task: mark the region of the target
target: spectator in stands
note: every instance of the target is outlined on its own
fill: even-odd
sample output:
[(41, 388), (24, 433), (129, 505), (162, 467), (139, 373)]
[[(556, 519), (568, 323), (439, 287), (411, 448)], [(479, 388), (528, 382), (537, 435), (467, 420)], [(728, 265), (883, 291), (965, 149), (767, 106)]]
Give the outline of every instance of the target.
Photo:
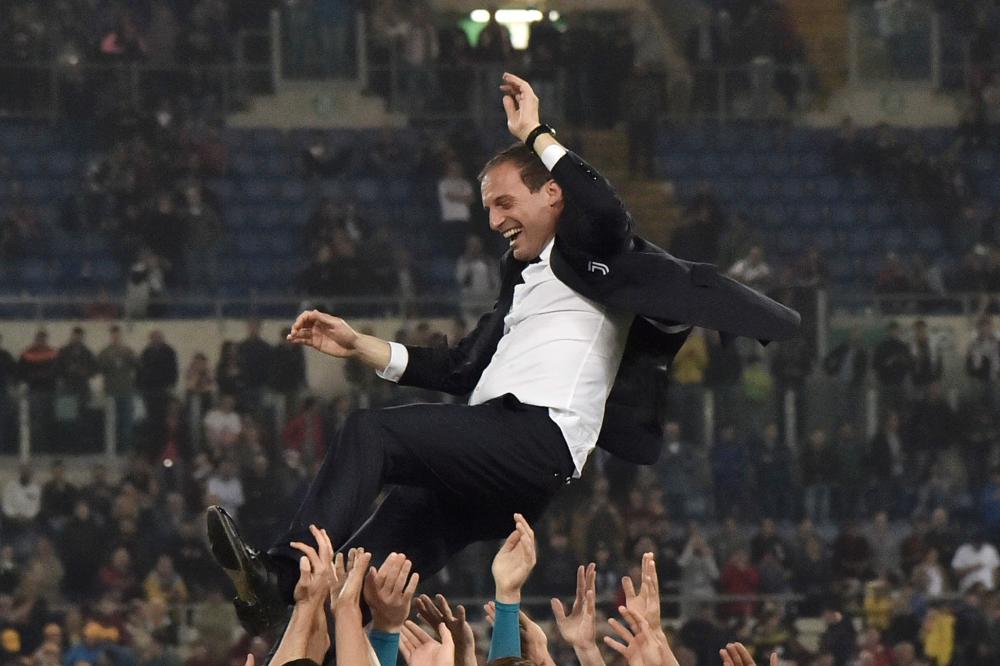
[(671, 365), (671, 400), (667, 407), (668, 417), (679, 422), (683, 431), (696, 441), (700, 440), (704, 393), (704, 377), (709, 361), (707, 344), (705, 339), (706, 331), (694, 327), (685, 343), (677, 353)]
[(59, 459), (52, 462), (51, 477), (42, 487), (40, 503), (39, 520), (53, 532), (61, 532), (64, 525), (73, 512), (78, 490), (65, 479), (65, 464)]
[[(308, 145), (302, 150), (300, 158), (302, 173), (305, 178), (331, 178), (339, 176), (349, 169), (354, 148), (348, 146), (336, 151), (332, 150), (324, 134), (317, 132), (312, 136)], [(324, 208), (324, 203), (330, 201), (327, 197), (320, 201), (320, 210)]]
[(873, 352), (872, 364), (873, 370), (877, 379), (880, 392), (880, 404), (886, 409), (899, 409), (903, 407), (905, 402), (905, 380), (912, 374), (914, 362), (910, 348), (900, 338), (900, 327), (898, 322), (892, 321), (887, 328), (887, 336), (875, 348)]
[(749, 254), (732, 265), (727, 272), (729, 276), (761, 292), (765, 292), (772, 286), (772, 269), (765, 259), (763, 249), (759, 246), (755, 246), (750, 249)]
[(462, 251), (463, 246), (467, 246), (467, 237), (472, 230), (470, 226), (471, 214), (470, 207), (477, 199), (476, 192), (469, 180), (465, 176), (463, 166), (456, 157), (447, 161), (443, 175), (437, 180), (437, 196), (440, 213), (440, 229), (441, 247), (449, 257), (457, 257)]
[(995, 332), (992, 318), (988, 316), (983, 316), (977, 322), (976, 328), (966, 352), (966, 372), (976, 380), (976, 397), (982, 405), (995, 409), (1000, 395), (998, 388), (1000, 381), (1000, 336)]
[(181, 211), (181, 227), (185, 241), (184, 256), (186, 264), (186, 280), (190, 291), (197, 293), (214, 293), (218, 286), (218, 247), (224, 235), (224, 228), (218, 213), (203, 201), (201, 188), (196, 185), (189, 185), (185, 190), (185, 204)]
[(40, 512), (41, 506), (41, 487), (34, 479), (33, 469), (26, 462), (19, 467), (18, 477), (10, 479), (4, 486), (2, 500), (3, 526), (10, 539), (15, 540), (26, 533)]
[(222, 506), (232, 515), (236, 517), (244, 503), (244, 495), (242, 482), (237, 473), (237, 464), (231, 459), (224, 459), (213, 474), (208, 479), (206, 485), (206, 494), (213, 499), (210, 503)]
[(116, 427), (118, 450), (126, 452), (131, 448), (133, 419), (133, 405), (138, 361), (134, 351), (124, 342), (120, 326), (112, 325), (109, 329), (109, 343), (98, 355), (96, 360), (97, 370), (103, 378), (105, 394), (115, 403)]
[(790, 554), (787, 546), (778, 531), (776, 522), (770, 517), (762, 518), (760, 530), (751, 540), (750, 556), (753, 562), (758, 565), (767, 554), (773, 554), (780, 564), (790, 560)]
[(763, 515), (780, 521), (793, 518), (796, 509), (794, 489), (793, 455), (786, 444), (782, 442), (777, 423), (769, 422), (764, 428), (756, 444), (754, 452), (756, 483), (760, 500), (759, 505)]
[(285, 448), (299, 451), (305, 463), (310, 466), (316, 462), (322, 460), (325, 453), (324, 421), (319, 404), (315, 397), (309, 396), (303, 400), (297, 412), (287, 423), (282, 433), (282, 443)]
[(747, 509), (746, 503), (749, 478), (745, 475), (749, 465), (749, 453), (743, 441), (737, 438), (735, 425), (727, 424), (721, 428), (717, 441), (711, 452), (711, 463), (714, 487), (716, 517), (720, 519), (730, 515), (738, 515)]
[(431, 7), (424, 3), (417, 3), (411, 7), (409, 19), (406, 23), (406, 31), (402, 37), (401, 59), (404, 66), (404, 84), (407, 108), (413, 113), (422, 113), (429, 100), (436, 100), (440, 94), (437, 73), (435, 68), (440, 52), (437, 29), (434, 25)]
[(50, 394), (55, 391), (58, 374), (58, 367), (57, 362), (58, 352), (48, 344), (48, 335), (43, 329), (35, 333), (33, 344), (24, 350), (18, 359), (17, 372), (18, 376), (27, 386), (30, 393), (35, 394)]
[(476, 320), (489, 309), (500, 286), (500, 274), (496, 261), (484, 254), (482, 238), (476, 235), (467, 235), (465, 250), (458, 259), (455, 270), (455, 277), (461, 291), (462, 312), (465, 319)]
[(814, 429), (810, 435), (801, 458), (801, 478), (804, 489), (804, 505), (805, 515), (816, 524), (827, 524), (831, 518), (832, 484), (838, 477), (837, 469), (838, 461), (836, 452), (829, 446), (827, 432), (822, 429)]
[(914, 291), (909, 272), (904, 265), (902, 259), (893, 251), (886, 254), (884, 263), (877, 274), (874, 286), (875, 293), (890, 294), (908, 293)]
[(164, 554), (159, 556), (154, 570), (149, 573), (143, 584), (146, 597), (151, 602), (159, 601), (168, 604), (174, 604), (185, 603), (189, 597), (187, 586), (175, 570), (173, 560), (169, 555)]
[(90, 390), (89, 381), (97, 372), (96, 358), (84, 342), (85, 333), (81, 327), (74, 327), (69, 340), (67, 344), (59, 350), (56, 361), (58, 375), (61, 381), (63, 390), (68, 392), (76, 398), (78, 412), (82, 412), (89, 403)]
[(107, 563), (98, 571), (98, 577), (102, 590), (121, 600), (133, 598), (138, 594), (138, 581), (132, 566), (132, 558), (127, 548), (119, 546), (113, 550)]
[(823, 605), (822, 618), (827, 627), (820, 637), (819, 646), (820, 653), (832, 654), (834, 666), (847, 666), (857, 649), (857, 641), (856, 632), (851, 618), (841, 612), (838, 602), (829, 596)]
[(837, 412), (838, 420), (857, 419), (864, 398), (863, 391), (868, 368), (868, 354), (864, 344), (860, 328), (852, 328), (848, 334), (848, 338), (832, 349), (823, 360), (823, 368), (827, 375), (836, 379), (839, 395), (837, 402), (841, 406)]
[(681, 610), (681, 618), (691, 618), (696, 615), (705, 598), (711, 597), (720, 575), (712, 549), (699, 530), (693, 529), (678, 560), (681, 570), (680, 593), (684, 598)]
[(924, 478), (935, 460), (947, 450), (959, 445), (963, 425), (943, 394), (941, 384), (936, 381), (926, 385), (924, 396), (912, 404), (912, 414), (908, 424), (908, 430), (911, 435), (917, 459), (916, 470), (920, 479)]
[(126, 317), (139, 319), (160, 316), (163, 311), (163, 305), (157, 302), (166, 294), (166, 274), (172, 264), (166, 259), (156, 254), (147, 247), (143, 247), (129, 269), (125, 289), (124, 308)]
[[(732, 554), (723, 569), (719, 581), (719, 589), (722, 594), (731, 595), (752, 595), (757, 594), (760, 583), (759, 572), (751, 562), (749, 554), (746, 550), (741, 549)], [(751, 600), (725, 603), (719, 611), (724, 617), (737, 618), (747, 618), (753, 616), (757, 605)]]
[(823, 600), (829, 595), (833, 582), (832, 564), (824, 551), (823, 545), (818, 537), (813, 536), (806, 539), (801, 555), (795, 558), (792, 574), (792, 586), (795, 591), (806, 596), (800, 611), (804, 615), (813, 616), (819, 614)]
[(140, 354), (136, 378), (136, 385), (142, 395), (145, 407), (147, 424), (155, 428), (160, 426), (165, 420), (168, 400), (179, 378), (179, 372), (176, 352), (166, 341), (162, 331), (154, 330), (149, 335), (149, 342)]
[[(889, 577), (896, 576), (900, 570), (900, 540), (898, 531), (894, 529), (890, 523), (888, 513), (884, 511), (879, 511), (864, 531), (864, 535), (872, 550), (872, 567), (876, 576), (883, 577)], [(853, 515), (847, 517), (853, 520)]]
[(307, 387), (305, 353), (302, 347), (291, 343), (287, 339), (291, 329), (286, 327), (281, 330), (278, 340), (272, 350), (267, 385), (272, 390), (284, 397), (286, 414), (292, 413), (298, 406), (299, 395)]
[(186, 409), (190, 411), (193, 402), (198, 401), (198, 413), (205, 413), (211, 405), (216, 387), (214, 376), (206, 355), (199, 351), (192, 356), (184, 375), (184, 384)]
[(669, 515), (676, 519), (683, 520), (691, 515), (699, 513), (697, 504), (703, 504), (700, 500), (707, 491), (708, 466), (701, 448), (695, 446), (683, 437), (680, 425), (675, 421), (668, 421), (664, 427), (664, 447), (657, 468), (664, 493)]
[(932, 600), (945, 594), (948, 589), (947, 573), (941, 564), (939, 554), (935, 548), (930, 548), (924, 560), (915, 568), (913, 575), (913, 581), (917, 590)]
[(236, 411), (236, 397), (224, 394), (220, 398), (218, 405), (209, 410), (204, 416), (204, 428), (206, 443), (210, 450), (216, 457), (223, 456), (231, 456), (242, 431), (242, 421), (240, 415)]
[(674, 255), (687, 260), (705, 262), (717, 262), (720, 252), (720, 240), (726, 227), (725, 217), (710, 186), (705, 183), (687, 206), (682, 216), (681, 226), (676, 230), (672, 238), (670, 250)]
[(132, 16), (126, 13), (120, 17), (116, 27), (104, 35), (100, 43), (100, 51), (110, 62), (134, 62), (144, 60), (146, 53), (146, 46), (144, 37), (140, 32)]
[(64, 526), (58, 540), (57, 546), (66, 570), (64, 581), (64, 591), (71, 600), (86, 598), (92, 592), (96, 573), (104, 559), (107, 546), (107, 532), (94, 515), (86, 499), (76, 499), (72, 515)]
[(908, 481), (907, 473), (909, 469), (912, 448), (902, 432), (900, 416), (898, 412), (892, 411), (887, 413), (878, 431), (870, 443), (870, 455), (869, 468), (875, 484), (874, 488), (875, 494), (873, 500), (879, 509), (889, 511), (892, 516), (901, 510), (900, 504)]
[(509, 60), (512, 50), (509, 30), (503, 25), (499, 23), (496, 16), (497, 12), (497, 7), (489, 7), (490, 18), (478, 35), (475, 51), (476, 60), (482, 63), (501, 65)]
[(237, 343), (227, 340), (222, 343), (215, 372), (219, 393), (234, 396), (242, 395), (245, 391), (246, 383), (238, 353)]
[(960, 592), (965, 593), (977, 585), (988, 591), (995, 590), (997, 582), (996, 576), (1000, 563), (1000, 557), (995, 546), (987, 541), (985, 535), (980, 529), (972, 534), (970, 539), (958, 548), (951, 562), (952, 571), (959, 581), (958, 586)]
[(939, 341), (929, 335), (927, 325), (924, 320), (917, 320), (913, 326), (914, 337), (911, 346), (911, 352), (914, 362), (912, 377), (912, 382), (918, 396), (922, 396), (926, 390), (928, 385), (939, 380), (943, 374), (942, 357)]
[(872, 574), (872, 552), (871, 545), (861, 532), (858, 523), (850, 519), (844, 526), (832, 545), (832, 559), (835, 575), (841, 578), (861, 581), (868, 580)]
[(254, 319), (247, 322), (247, 337), (239, 343), (237, 350), (240, 370), (245, 384), (246, 389), (240, 399), (248, 410), (254, 411), (260, 406), (262, 398), (262, 392), (265, 387), (271, 367), (273, 348), (260, 336), (261, 324), (259, 320)]

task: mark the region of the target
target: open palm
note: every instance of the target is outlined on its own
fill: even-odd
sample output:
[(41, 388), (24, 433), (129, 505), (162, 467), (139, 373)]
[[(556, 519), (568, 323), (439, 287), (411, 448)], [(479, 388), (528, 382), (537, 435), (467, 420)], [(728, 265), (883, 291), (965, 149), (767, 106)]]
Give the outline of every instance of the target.
[(567, 615), (561, 601), (553, 598), (551, 602), (558, 630), (563, 640), (573, 646), (586, 646), (594, 643), (596, 634), (595, 623), (595, 598), (596, 566), (593, 562), (586, 567), (578, 566), (576, 595), (573, 604), (571, 613)]

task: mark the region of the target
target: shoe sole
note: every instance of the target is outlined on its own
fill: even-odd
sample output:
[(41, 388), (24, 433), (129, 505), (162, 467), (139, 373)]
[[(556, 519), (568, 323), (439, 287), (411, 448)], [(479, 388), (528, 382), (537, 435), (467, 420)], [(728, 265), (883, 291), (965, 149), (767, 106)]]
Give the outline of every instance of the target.
[(210, 507), (206, 514), (207, 530), (211, 551), (214, 558), (233, 582), (238, 598), (247, 603), (256, 603), (258, 599), (251, 586), (245, 571), (248, 565), (242, 556), (244, 546), (230, 517), (217, 507)]

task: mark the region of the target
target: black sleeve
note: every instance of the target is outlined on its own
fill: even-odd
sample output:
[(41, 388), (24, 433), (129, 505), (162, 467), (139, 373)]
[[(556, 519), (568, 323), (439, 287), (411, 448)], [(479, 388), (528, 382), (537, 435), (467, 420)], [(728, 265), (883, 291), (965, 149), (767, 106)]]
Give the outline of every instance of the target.
[(489, 313), (480, 318), (475, 328), (454, 347), (425, 347), (407, 346), (408, 356), (407, 366), (398, 383), (402, 385), (449, 393), (455, 395), (463, 395), (472, 391), (492, 357), (492, 349), (488, 350), (482, 349), (488, 335), (484, 335), (493, 313)]
[(620, 199), (608, 181), (593, 167), (576, 154), (570, 151), (553, 166), (551, 173), (554, 179), (563, 189), (565, 200), (564, 212), (560, 219), (557, 234), (562, 241), (574, 247), (599, 255), (613, 254), (623, 249), (632, 231), (632, 220)]

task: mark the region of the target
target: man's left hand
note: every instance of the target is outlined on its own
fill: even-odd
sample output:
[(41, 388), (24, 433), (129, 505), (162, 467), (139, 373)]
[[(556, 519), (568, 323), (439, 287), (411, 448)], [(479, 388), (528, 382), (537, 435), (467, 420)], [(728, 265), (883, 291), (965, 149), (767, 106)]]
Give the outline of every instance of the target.
[(507, 117), (507, 123), (510, 133), (523, 143), (530, 133), (540, 125), (539, 104), (539, 99), (528, 82), (510, 73), (503, 73), (500, 89), (504, 94), (502, 101)]

